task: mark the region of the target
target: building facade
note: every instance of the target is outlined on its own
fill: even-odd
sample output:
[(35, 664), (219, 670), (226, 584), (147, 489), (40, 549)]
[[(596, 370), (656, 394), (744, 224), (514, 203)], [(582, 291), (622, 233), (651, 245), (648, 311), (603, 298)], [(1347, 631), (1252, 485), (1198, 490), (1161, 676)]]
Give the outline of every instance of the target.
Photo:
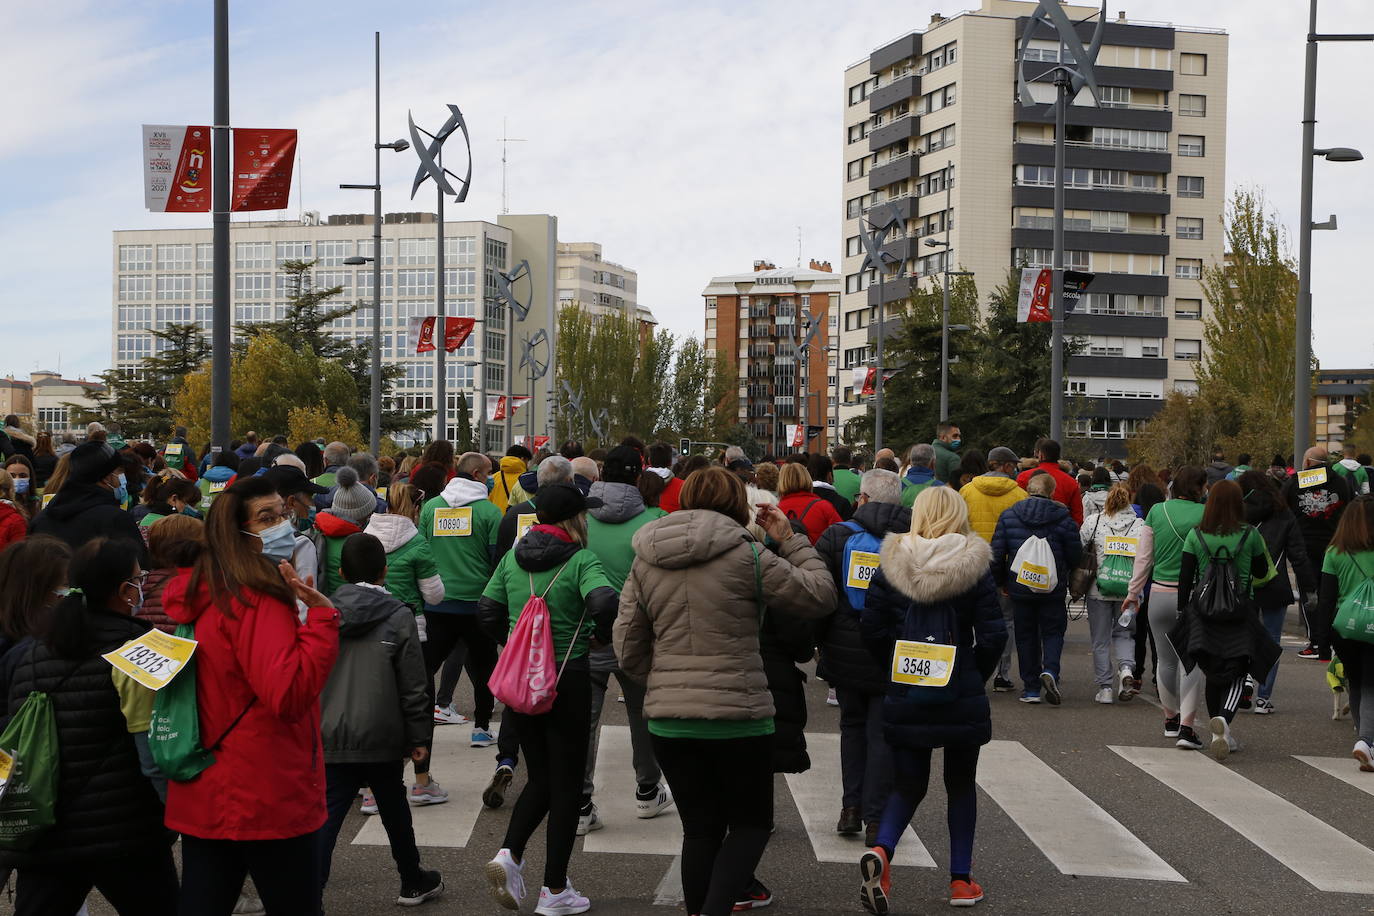
[[(446, 358), (448, 429), (456, 428), (459, 398), (467, 399), (475, 434), (483, 395), (532, 395), (532, 400), (516, 414), (512, 435), (545, 434), (551, 425), (557, 234), (557, 217), (538, 215), (501, 215), (497, 221), (445, 221), (445, 295), (447, 316), (473, 317), (479, 324), (466, 343)], [(342, 287), (339, 305), (364, 304), (361, 310), (334, 320), (331, 331), (344, 339), (371, 340), (373, 265), (350, 266), (345, 259), (373, 256), (372, 214), (333, 215), (322, 221), (314, 213), (299, 221), (234, 222), (231, 230), (232, 320), (234, 326), (282, 318), (290, 295), (282, 262), (293, 259), (317, 261), (311, 278), (315, 288)], [(131, 368), (161, 344), (150, 331), (175, 323), (195, 323), (211, 331), (211, 229), (117, 230), (112, 241), (112, 367)], [(406, 368), (393, 391), (397, 408), (425, 411), (435, 409), (435, 354), (416, 355), (408, 333), (409, 319), (436, 313), (436, 221), (433, 213), (386, 213), (382, 233), (382, 359)], [(531, 299), (529, 316), (514, 323), (513, 351), (508, 351), (508, 310), (498, 299), (498, 272), (515, 272), (523, 260), (529, 263), (529, 281), (517, 280), (514, 294)], [(542, 327), (550, 332), (549, 373), (530, 390), (529, 378), (519, 367), (522, 340)], [(484, 448), (500, 450), (507, 445), (503, 423), (487, 424)], [(433, 426), (415, 432), (415, 441), (433, 436)], [(508, 357), (512, 359), (512, 385), (507, 385)]]
[[(1082, 341), (1082, 352), (1066, 360), (1066, 389), (1086, 415), (1067, 418), (1066, 436), (1101, 441), (1106, 452), (1124, 452), (1124, 439), (1159, 408), (1167, 391), (1196, 389), (1194, 370), (1202, 349), (1202, 268), (1222, 265), (1228, 44), (1225, 32), (1130, 21), (1123, 13), (1106, 24), (1096, 70), (1102, 105), (1094, 108), (1086, 91), (1068, 111), (1066, 134), (1066, 267), (1097, 275), (1064, 330)], [(917, 285), (938, 284), (945, 269), (972, 271), (982, 299), (1006, 282), (1011, 267), (1051, 267), (1054, 170), (1054, 106), (1018, 106), (1016, 70), (1020, 39), (1037, 4), (1012, 0), (982, 0), (981, 7), (947, 19), (936, 14), (923, 31), (907, 33), (845, 70), (843, 272), (840, 342), (842, 368), (871, 364), (870, 326), (877, 320), (877, 271), (863, 269), (865, 216), (893, 204), (901, 219), (883, 249), (895, 257), (884, 285), (890, 313)], [(1054, 33), (1044, 27), (1029, 44), (1025, 71), (1035, 103), (1054, 101), (1050, 72), (1063, 54)], [(1097, 8), (1065, 7), (1086, 46), (1097, 21)], [(846, 382), (839, 409), (842, 423), (868, 409)], [(951, 369), (951, 386), (958, 386), (958, 366)]]
[(1317, 373), (1315, 390), (1310, 407), (1310, 424), (1316, 445), (1325, 447), (1333, 456), (1340, 452), (1345, 441), (1353, 431), (1356, 421), (1363, 412), (1369, 408), (1371, 388), (1374, 383), (1374, 369), (1322, 369)]
[[(752, 273), (713, 277), (703, 293), (705, 300), (705, 350), (718, 361), (727, 361), (738, 377), (739, 420), (771, 455), (794, 450), (786, 438), (787, 425), (821, 427), (820, 435), (806, 443), (809, 451), (828, 449), (837, 420), (832, 408), (834, 365), (832, 322), (842, 284), (828, 263), (812, 261), (809, 268), (777, 268), (766, 261), (756, 261)], [(822, 328), (805, 348), (799, 345), (816, 322)]]

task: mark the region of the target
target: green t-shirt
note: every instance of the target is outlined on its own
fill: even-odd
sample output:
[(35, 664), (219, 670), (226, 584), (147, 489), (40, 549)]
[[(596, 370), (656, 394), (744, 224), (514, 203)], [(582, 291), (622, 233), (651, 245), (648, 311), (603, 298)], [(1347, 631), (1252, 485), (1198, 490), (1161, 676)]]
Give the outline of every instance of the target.
[[(1263, 555), (1269, 564), (1267, 547), (1259, 531), (1249, 526), (1245, 526), (1239, 531), (1225, 535), (1204, 534), (1196, 528), (1189, 532), (1182, 552), (1195, 556), (1198, 564), (1196, 581), (1200, 581), (1204, 572), (1210, 564), (1209, 556), (1216, 556), (1223, 548), (1234, 558), (1238, 584), (1242, 590), (1250, 591), (1251, 575), (1254, 558)], [(1238, 552), (1245, 530), (1249, 530), (1249, 536), (1245, 538), (1243, 550)]]
[(460, 507), (452, 508), (442, 495), (429, 499), (421, 509), (418, 525), (419, 531), (429, 542), (431, 554), (444, 584), (446, 600), (478, 602), (492, 574), (491, 550), (496, 545), (503, 511), (488, 499), (482, 498)]
[(647, 724), (649, 732), (653, 735), (665, 738), (714, 739), (719, 740), (734, 738), (753, 737), (775, 734), (775, 726), (773, 716), (761, 719), (751, 720), (660, 719), (650, 719)]
[(1348, 595), (1368, 578), (1374, 578), (1374, 551), (1361, 551), (1351, 554), (1340, 552), (1330, 546), (1325, 553), (1321, 573), (1335, 575), (1339, 583), (1339, 596), (1343, 598)]
[(855, 501), (860, 490), (861, 480), (861, 475), (848, 468), (838, 468), (833, 471), (833, 484), (835, 488), (845, 499), (851, 503)]
[(664, 510), (657, 508), (647, 508), (640, 514), (622, 523), (604, 523), (589, 515), (587, 519), (588, 531), (588, 548), (598, 556), (611, 586), (618, 591), (622, 590), (635, 557), (632, 542), (633, 537), (645, 525), (669, 514)]
[(1200, 523), (1204, 509), (1202, 504), (1186, 499), (1172, 499), (1152, 507), (1146, 516), (1146, 525), (1152, 529), (1153, 541), (1153, 581), (1175, 585), (1179, 579), (1185, 540), (1191, 531)]
[(916, 499), (923, 490), (932, 486), (941, 485), (934, 480), (918, 484), (907, 483), (904, 477), (903, 479), (904, 486), (901, 492), (901, 501), (903, 506), (909, 508), (913, 507)]
[[(612, 587), (596, 554), (586, 548), (578, 550), (564, 565), (532, 573), (519, 567), (513, 549), (503, 557), (493, 573), (482, 595), (508, 607), (510, 627), (514, 627), (528, 599), (534, 594), (543, 595), (548, 606), (555, 654), (560, 665), (570, 643), (577, 639), (570, 658), (580, 657), (588, 653), (590, 638), (595, 629), (594, 621), (584, 614), (586, 596), (597, 587)], [(556, 575), (558, 580), (549, 588)]]

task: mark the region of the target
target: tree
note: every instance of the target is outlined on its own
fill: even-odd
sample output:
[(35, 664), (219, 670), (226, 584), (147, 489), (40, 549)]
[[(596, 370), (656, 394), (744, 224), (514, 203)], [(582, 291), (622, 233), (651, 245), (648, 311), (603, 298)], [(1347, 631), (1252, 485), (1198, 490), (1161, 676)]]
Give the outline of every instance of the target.
[(669, 438), (687, 437), (693, 439), (705, 439), (706, 400), (711, 376), (710, 370), (711, 360), (700, 342), (694, 337), (688, 337), (678, 348), (663, 421), (665, 426), (664, 435)]
[(99, 421), (128, 435), (167, 436), (171, 432), (172, 397), (182, 379), (202, 366), (210, 354), (210, 345), (200, 327), (194, 324), (173, 324), (164, 329), (149, 331), (155, 339), (155, 354), (143, 358), (136, 369), (113, 369), (97, 375), (106, 390), (91, 393), (95, 407), (66, 403), (72, 423), (81, 424)]
[(340, 441), (354, 448), (364, 447), (364, 439), (357, 423), (336, 409), (333, 413), (323, 406), (291, 408), (288, 412), (287, 439), (292, 442), (303, 442), (308, 440), (323, 439), (328, 442)]
[(739, 398), (738, 392), (739, 384), (737, 364), (731, 359), (722, 359), (718, 356), (709, 360), (709, 377), (704, 404), (704, 433), (711, 438), (724, 442), (728, 432), (738, 426)]
[(576, 437), (595, 442), (592, 419), (605, 417), (603, 440), (610, 442), (632, 433), (643, 437), (657, 431), (669, 390), (668, 380), (674, 346), (672, 335), (666, 331), (644, 336), (639, 319), (625, 314), (595, 316), (574, 305), (560, 311), (556, 366), (558, 390), (564, 391), (564, 381), (581, 400), (579, 410), (566, 403), (558, 415), (557, 434), (560, 439)]
[(1162, 409), (1131, 438), (1128, 447), (1132, 463), (1143, 462), (1156, 468), (1177, 467), (1187, 464), (1204, 466), (1209, 462), (1216, 443), (1234, 435), (1239, 427), (1239, 417), (1235, 404), (1210, 402), (1199, 396), (1175, 391), (1166, 397)]
[(744, 424), (737, 424), (733, 428), (729, 429), (720, 437), (719, 441), (732, 445), (739, 445), (752, 461), (758, 461), (765, 455), (765, 448), (753, 434), (748, 426)]

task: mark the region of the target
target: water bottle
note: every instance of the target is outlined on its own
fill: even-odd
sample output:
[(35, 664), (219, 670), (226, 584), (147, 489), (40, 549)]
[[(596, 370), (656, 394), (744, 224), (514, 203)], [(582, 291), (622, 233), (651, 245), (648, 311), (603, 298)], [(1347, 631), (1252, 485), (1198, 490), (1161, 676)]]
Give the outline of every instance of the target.
[(1130, 609), (1123, 610), (1123, 611), (1118, 619), (1118, 624), (1123, 628), (1129, 628), (1135, 615), (1135, 611)]

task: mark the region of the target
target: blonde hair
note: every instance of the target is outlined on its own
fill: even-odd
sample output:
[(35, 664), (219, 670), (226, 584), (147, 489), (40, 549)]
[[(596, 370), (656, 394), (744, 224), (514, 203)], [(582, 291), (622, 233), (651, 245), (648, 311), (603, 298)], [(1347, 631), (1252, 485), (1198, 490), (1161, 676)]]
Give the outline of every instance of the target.
[(771, 492), (776, 491), (779, 475), (779, 467), (772, 462), (764, 462), (756, 467), (755, 479), (759, 489)]
[(587, 513), (583, 512), (571, 518), (556, 523), (556, 527), (560, 528), (571, 536), (574, 542), (582, 547), (586, 547), (588, 543)]
[(70, 451), (68, 453), (60, 457), (44, 488), (44, 495), (58, 493), (64, 484), (70, 472)]
[(810, 474), (803, 464), (790, 462), (780, 468), (777, 491), (779, 496), (785, 496), (795, 492), (812, 492), (813, 482)]
[(13, 477), (4, 468), (0, 468), (0, 498), (11, 500), (15, 498)]
[(388, 489), (387, 498), (388, 506), (391, 513), (409, 518), (412, 522), (416, 521), (421, 507), (415, 499), (416, 488), (408, 482), (392, 483)]
[(1127, 484), (1119, 482), (1112, 486), (1108, 494), (1104, 509), (1105, 515), (1114, 515), (1125, 510), (1130, 510), (1132, 501), (1131, 490)]
[(969, 535), (971, 531), (966, 502), (952, 486), (929, 486), (918, 495), (912, 507), (910, 531), (907, 536), (934, 539), (950, 533)]

